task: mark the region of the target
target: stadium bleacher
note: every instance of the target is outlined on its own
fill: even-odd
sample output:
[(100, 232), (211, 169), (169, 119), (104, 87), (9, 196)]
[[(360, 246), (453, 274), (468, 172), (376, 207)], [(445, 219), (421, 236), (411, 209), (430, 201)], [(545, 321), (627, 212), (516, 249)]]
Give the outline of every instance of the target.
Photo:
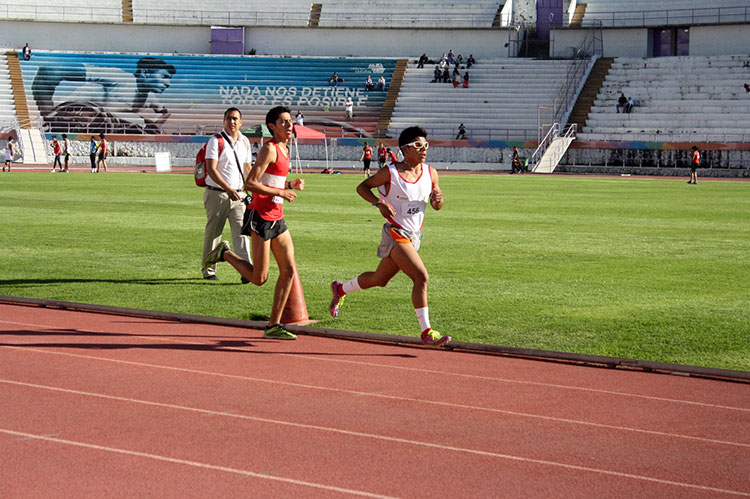
[(7, 61), (4, 57), (0, 59), (0, 133), (11, 130), (16, 119), (16, 114)]
[(599, 23), (606, 27), (686, 25), (725, 23), (750, 22), (750, 6), (746, 1), (738, 0), (716, 0), (708, 4), (699, 0), (672, 0), (668, 2), (654, 2), (650, 0), (633, 0), (625, 3), (620, 0), (585, 0), (585, 5), (584, 26)]
[[(651, 58), (617, 58), (612, 65), (591, 111), (583, 131), (592, 140), (615, 136), (649, 134), (667, 136), (672, 135), (683, 136), (687, 134), (695, 136), (708, 137), (712, 140), (726, 140), (727, 136), (746, 136), (750, 127), (750, 99), (743, 86), (750, 78), (750, 55), (704, 57), (698, 56)], [(632, 113), (617, 113), (615, 107), (621, 92), (637, 101)]]
[(389, 135), (396, 136), (401, 129), (414, 124), (423, 126), (434, 139), (454, 139), (459, 123), (464, 123), (468, 131), (466, 136), (471, 139), (526, 140), (537, 140), (538, 107), (551, 105), (572, 63), (566, 60), (503, 59), (499, 60), (482, 60), (470, 68), (470, 88), (455, 87), (450, 83), (429, 83), (433, 80), (434, 64), (419, 69), (413, 63), (409, 65), (400, 90), (398, 101), (393, 113)]
[(488, 28), (492, 26), (499, 9), (504, 5), (506, 1), (490, 0), (475, 0), (471, 2), (462, 2), (455, 0), (433, 0), (429, 2), (422, 0), (320, 0), (316, 3), (321, 3), (320, 27), (360, 27), (377, 28), (381, 27), (398, 28), (446, 28), (467, 27), (472, 28), (481, 27)]
[[(386, 94), (383, 90), (366, 92), (363, 83), (369, 74), (376, 80), (381, 74), (390, 82), (395, 66), (396, 59), (194, 56), (46, 52), (36, 51), (31, 61), (20, 61), (31, 117), (43, 115), (50, 130), (63, 132), (75, 129), (86, 133), (103, 127), (109, 133), (163, 133), (180, 134), (211, 133), (214, 126), (220, 126), (224, 109), (234, 105), (242, 110), (245, 125), (262, 123), (268, 109), (274, 105), (287, 105), (308, 115), (305, 124), (334, 136), (374, 134)], [(149, 93), (146, 101), (140, 104), (141, 109), (133, 109), (133, 95), (138, 84), (137, 71), (138, 61), (145, 57), (156, 59), (174, 67), (174, 74), (169, 81), (169, 87), (162, 93)], [(86, 82), (72, 77), (65, 79), (36, 78), (40, 74), (65, 74), (76, 68), (87, 73)], [(52, 92), (54, 111), (40, 109), (38, 95)], [(355, 105), (354, 119), (344, 120), (344, 100), (351, 96)], [(344, 80), (337, 87), (329, 86), (329, 78), (335, 71)], [(155, 122), (167, 116), (161, 126), (150, 125), (139, 117)], [(163, 107), (166, 113), (153, 112)]]

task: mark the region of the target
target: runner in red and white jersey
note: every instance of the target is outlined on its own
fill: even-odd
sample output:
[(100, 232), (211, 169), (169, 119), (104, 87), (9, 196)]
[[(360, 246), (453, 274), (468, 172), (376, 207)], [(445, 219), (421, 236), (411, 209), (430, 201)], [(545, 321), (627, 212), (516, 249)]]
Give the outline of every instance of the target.
[(279, 268), (279, 276), (276, 284), (273, 303), (268, 325), (264, 332), (264, 337), (279, 339), (296, 339), (295, 335), (287, 330), (280, 322), (282, 314), (287, 302), (297, 270), (292, 239), (283, 217), (283, 201), (293, 202), (297, 196), (294, 190), (304, 190), (304, 180), (298, 178), (288, 182), (289, 166), (289, 150), (287, 144), (292, 135), (293, 123), (290, 110), (283, 106), (276, 106), (266, 114), (266, 123), (274, 138), (263, 145), (245, 183), (245, 188), (254, 194), (253, 199), (246, 212), (242, 233), (251, 237), (252, 263), (246, 261), (230, 250), (227, 242), (223, 241), (204, 259), (204, 268), (221, 261), (229, 262), (247, 280), (258, 286), (264, 285), (268, 278), (270, 255), (272, 251)]
[[(332, 296), (330, 311), (332, 316), (337, 318), (344, 296), (349, 293), (376, 286), (385, 286), (401, 270), (413, 281), (411, 298), (420, 327), (423, 345), (442, 346), (451, 341), (451, 337), (434, 331), (430, 325), (427, 294), (428, 273), (418, 253), (421, 240), (421, 230), (427, 203), (435, 210), (440, 210), (444, 204), (443, 196), (438, 184), (438, 173), (425, 162), (428, 146), (425, 130), (420, 127), (410, 127), (402, 131), (399, 140), (399, 146), (405, 159), (381, 170), (358, 185), (357, 192), (361, 197), (378, 209), (387, 222), (383, 226), (378, 254), (381, 259), (376, 271), (366, 272), (346, 282), (332, 281)], [(372, 190), (377, 188), (378, 196)]]

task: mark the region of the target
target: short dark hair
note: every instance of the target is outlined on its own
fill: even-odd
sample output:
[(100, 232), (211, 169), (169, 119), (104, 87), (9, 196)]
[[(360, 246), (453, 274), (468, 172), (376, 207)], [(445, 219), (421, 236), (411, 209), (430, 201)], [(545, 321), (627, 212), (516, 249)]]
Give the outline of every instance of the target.
[(284, 106), (276, 106), (268, 111), (266, 115), (265, 121), (266, 125), (271, 124), (276, 122), (280, 115), (284, 113), (289, 113), (291, 117), (291, 111), (288, 107)]
[(63, 133), (62, 136), (63, 139), (67, 138), (67, 134)]
[(143, 57), (138, 61), (135, 75), (143, 71), (167, 70), (171, 76), (177, 72), (173, 65), (169, 64), (162, 60), (157, 58), (151, 57)]
[(399, 137), (399, 147), (403, 147), (403, 146), (412, 142), (418, 137), (422, 137), (427, 138), (427, 132), (421, 127), (417, 126), (413, 126), (407, 128), (402, 131)]
[(232, 112), (236, 112), (239, 113), (241, 119), (242, 115), (241, 111), (238, 108), (234, 107), (229, 107), (231, 108), (226, 109), (224, 113), (224, 118), (226, 118), (228, 114)]
[(104, 139), (105, 137), (104, 133), (100, 133), (99, 136), (100, 138)]

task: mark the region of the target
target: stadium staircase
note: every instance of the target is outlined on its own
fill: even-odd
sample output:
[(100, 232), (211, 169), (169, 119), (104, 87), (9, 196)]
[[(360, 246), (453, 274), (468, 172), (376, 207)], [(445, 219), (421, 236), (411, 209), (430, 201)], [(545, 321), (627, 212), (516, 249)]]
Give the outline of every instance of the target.
[[(588, 140), (653, 140), (657, 137), (664, 141), (732, 141), (731, 136), (747, 136), (750, 129), (750, 99), (742, 85), (748, 81), (750, 55), (731, 56), (698, 56), (650, 58), (616, 58), (602, 85), (583, 129), (583, 136)], [(616, 104), (621, 92), (633, 97), (636, 105), (631, 113), (616, 113)]]
[(6, 55), (6, 58), (0, 60), (0, 132), (6, 132), (13, 129), (13, 124), (17, 119), (10, 74)]
[[(468, 88), (454, 88), (451, 83), (432, 83), (435, 64), (419, 68), (413, 63), (409, 63), (390, 125), (389, 136), (396, 137), (402, 129), (412, 125), (419, 125), (426, 129), (430, 138), (448, 140), (454, 139), (460, 122), (466, 126), (468, 138), (476, 140), (538, 140), (538, 111), (540, 106), (551, 106), (569, 70), (571, 62), (564, 60), (513, 59), (481, 60), (469, 69), (470, 83)], [(464, 67), (461, 71), (462, 76), (467, 71)]]
[(578, 130), (582, 130), (586, 123), (590, 111), (593, 104), (615, 58), (609, 58), (600, 57), (596, 61), (577, 100), (568, 120), (569, 124), (576, 123)]
[(322, 7), (322, 4), (318, 3), (313, 3), (311, 7), (310, 16), (308, 27), (315, 28), (319, 27)]
[(30, 115), (28, 110), (26, 94), (18, 54), (16, 51), (7, 51), (6, 57), (11, 85), (11, 87), (17, 119), (21, 127), (28, 127), (31, 123)]
[(587, 7), (587, 3), (577, 3), (572, 17), (570, 23), (570, 28), (579, 28), (583, 21)]
[[(177, 134), (212, 133), (220, 129), (224, 110), (232, 105), (242, 109), (244, 126), (264, 123), (266, 111), (275, 105), (289, 105), (294, 115), (299, 109), (306, 115), (305, 125), (321, 131), (332, 137), (353, 136), (375, 137), (386, 91), (365, 91), (364, 82), (369, 74), (375, 82), (382, 75), (390, 83), (396, 64), (396, 59), (346, 58), (240, 57), (234, 56), (165, 56), (155, 56), (177, 68), (168, 88), (162, 95), (149, 94), (149, 99), (155, 98), (168, 110), (169, 116), (160, 133)], [(55, 89), (54, 104), (58, 106), (66, 102), (81, 103), (72, 119), (44, 117), (48, 131), (90, 133), (142, 133), (139, 120), (128, 121), (119, 114), (116, 105), (102, 106), (102, 86), (92, 81), (84, 85), (73, 82), (65, 82)], [(40, 66), (52, 66), (62, 70), (84, 64), (97, 67), (98, 77), (108, 79), (120, 85), (133, 87), (137, 63), (142, 56), (133, 54), (63, 53), (36, 51), (31, 61), (20, 61), (25, 91), (31, 122), (41, 115), (32, 95), (33, 80)], [(350, 95), (355, 103), (354, 119), (344, 119), (344, 100)], [(345, 80), (336, 87), (328, 86), (330, 76), (335, 72)], [(141, 115), (155, 119), (160, 116), (148, 110)]]
[(133, 23), (133, 4), (132, 0), (122, 0), (122, 23)]
[(378, 122), (377, 129), (377, 137), (385, 137), (390, 126), (391, 119), (398, 97), (409, 60), (401, 59), (397, 61), (391, 82), (388, 89)]

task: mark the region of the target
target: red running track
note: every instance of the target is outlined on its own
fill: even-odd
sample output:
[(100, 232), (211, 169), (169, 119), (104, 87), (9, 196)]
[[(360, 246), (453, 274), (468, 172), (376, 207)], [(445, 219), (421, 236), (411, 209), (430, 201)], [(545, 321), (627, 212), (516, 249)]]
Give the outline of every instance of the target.
[(65, 497), (342, 497), (594, 497), (750, 497), (750, 388), (748, 384), (456, 352), (308, 336), (290, 342), (263, 339), (260, 331), (0, 304), (0, 496), (14, 498)]

